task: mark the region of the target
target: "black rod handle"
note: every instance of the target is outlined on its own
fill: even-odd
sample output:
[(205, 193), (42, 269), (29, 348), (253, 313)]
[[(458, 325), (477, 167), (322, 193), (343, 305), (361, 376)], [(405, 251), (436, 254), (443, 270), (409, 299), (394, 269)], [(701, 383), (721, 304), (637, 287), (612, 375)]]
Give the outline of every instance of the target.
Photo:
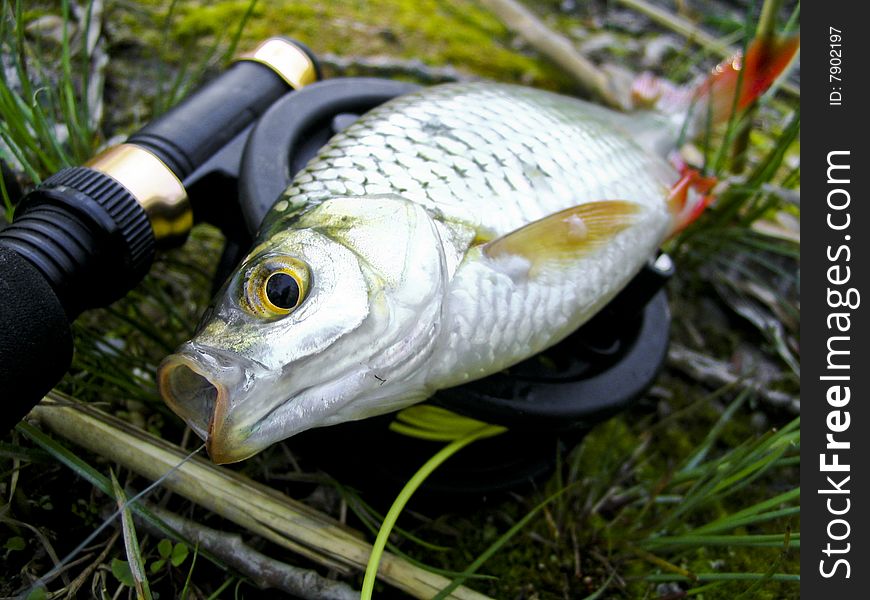
[(300, 43), (282, 38), (272, 38), (241, 58), (222, 73), (201, 87), (165, 114), (153, 120), (131, 136), (128, 141), (152, 152), (171, 169), (179, 179), (183, 180), (257, 118), (276, 100), (290, 90), (299, 88), (319, 79), (319, 66), (310, 51)]
[(4, 432), (22, 418), (38, 400), (42, 398), (66, 372), (72, 359), (73, 345), (70, 327), (64, 308), (41, 272), (14, 250), (0, 246), (0, 400), (0, 431)]

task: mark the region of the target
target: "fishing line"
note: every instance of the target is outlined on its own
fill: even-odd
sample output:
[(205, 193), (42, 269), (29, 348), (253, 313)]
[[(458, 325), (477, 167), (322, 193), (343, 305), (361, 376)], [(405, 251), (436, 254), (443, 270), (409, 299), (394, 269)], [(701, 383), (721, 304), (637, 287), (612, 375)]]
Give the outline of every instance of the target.
[(24, 592), (18, 595), (18, 599), (26, 599), (37, 587), (45, 587), (48, 581), (56, 575), (92, 542), (98, 535), (130, 506), (159, 486), (163, 481), (179, 469), (205, 448), (205, 444), (201, 444), (175, 465), (141, 491), (126, 500), (99, 526), (50, 570), (38, 579)]

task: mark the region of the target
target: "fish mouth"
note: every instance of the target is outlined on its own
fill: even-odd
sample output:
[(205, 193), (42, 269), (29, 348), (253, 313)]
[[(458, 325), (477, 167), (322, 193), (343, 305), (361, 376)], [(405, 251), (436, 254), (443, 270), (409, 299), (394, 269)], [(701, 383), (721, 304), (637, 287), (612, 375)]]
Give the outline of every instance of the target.
[(166, 404), (186, 422), (197, 435), (205, 441), (209, 458), (218, 465), (246, 460), (271, 444), (314, 426), (331, 424), (331, 415), (338, 412), (352, 400), (361, 383), (371, 378), (368, 368), (358, 368), (298, 387), (291, 385), (276, 385), (281, 373), (270, 370), (262, 364), (231, 352), (189, 341), (161, 363), (157, 375), (159, 390)]
[(247, 425), (241, 421), (242, 415), (234, 414), (232, 397), (241, 391), (246, 381), (250, 380), (251, 369), (238, 364), (238, 357), (225, 356), (222, 352), (186, 344), (174, 354), (167, 357), (160, 365), (157, 376), (160, 394), (169, 407), (187, 423), (196, 434), (206, 442), (206, 450), (214, 463), (223, 464), (241, 461), (257, 453), (265, 447), (251, 440), (251, 433), (257, 422)]

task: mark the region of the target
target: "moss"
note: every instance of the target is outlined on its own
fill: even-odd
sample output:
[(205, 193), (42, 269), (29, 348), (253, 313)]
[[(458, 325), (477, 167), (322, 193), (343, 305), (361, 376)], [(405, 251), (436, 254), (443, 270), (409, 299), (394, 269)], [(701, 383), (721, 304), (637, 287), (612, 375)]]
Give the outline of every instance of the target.
[[(250, 6), (250, 0), (233, 0), (228, 2), (210, 3), (195, 7), (183, 7), (178, 19), (174, 23), (174, 32), (180, 39), (194, 39), (207, 35), (221, 34), (233, 30), (235, 24), (239, 23), (244, 17)], [(262, 4), (256, 4), (252, 16), (255, 19), (263, 15)]]
[[(270, 36), (285, 35), (304, 41), (317, 53), (333, 53), (351, 56), (387, 55), (418, 59), (433, 65), (450, 64), (472, 74), (502, 80), (523, 82), (558, 89), (572, 88), (571, 80), (537, 57), (520, 54), (510, 47), (513, 37), (495, 17), (469, 0), (445, 3), (434, 0), (401, 0), (366, 2), (352, 0), (312, 3), (299, 0), (280, 0), (275, 2), (257, 4), (242, 36), (242, 48)], [(215, 3), (179, 3), (171, 29), (173, 36), (184, 43), (203, 38), (226, 38), (248, 9), (249, 0), (231, 0)]]

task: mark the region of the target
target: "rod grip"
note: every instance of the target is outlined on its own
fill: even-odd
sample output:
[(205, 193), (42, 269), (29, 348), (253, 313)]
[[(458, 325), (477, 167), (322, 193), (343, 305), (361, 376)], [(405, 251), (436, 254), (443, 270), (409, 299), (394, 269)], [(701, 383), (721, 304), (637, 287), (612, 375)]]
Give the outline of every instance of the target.
[(299, 42), (288, 38), (271, 38), (233, 64), (163, 115), (153, 120), (128, 138), (128, 142), (148, 149), (167, 165), (181, 181), (261, 115), (273, 102), (292, 89), (297, 89), (317, 80), (320, 75), (319, 65), (310, 50)]
[(0, 343), (0, 432), (5, 432), (27, 414), (34, 404), (50, 390), (68, 369), (72, 359), (73, 343), (68, 318), (60, 301), (42, 274), (27, 260), (10, 248), (0, 246)]

